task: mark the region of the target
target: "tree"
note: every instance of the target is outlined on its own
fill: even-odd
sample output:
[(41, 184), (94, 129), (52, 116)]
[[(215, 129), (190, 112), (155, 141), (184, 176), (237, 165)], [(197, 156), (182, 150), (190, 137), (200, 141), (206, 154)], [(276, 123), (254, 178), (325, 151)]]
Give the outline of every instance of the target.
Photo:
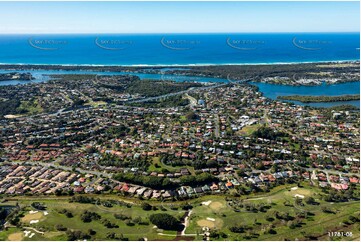
[(189, 111), (185, 116), (188, 121), (194, 121), (198, 119), (199, 119), (199, 117), (195, 112), (191, 111)]
[(280, 132), (279, 132), (268, 127), (262, 126), (257, 130), (252, 133), (253, 136), (259, 138), (263, 138), (267, 139), (274, 140), (278, 137), (279, 137), (287, 136), (287, 134)]
[(2, 208), (0, 208), (0, 220), (3, 220), (7, 217), (8, 213), (6, 209)]
[(173, 216), (166, 213), (160, 213), (156, 214), (152, 214), (150, 217), (150, 222), (157, 226), (158, 228), (168, 230), (176, 230), (178, 229), (180, 224), (178, 220), (174, 217)]
[(47, 207), (43, 204), (38, 202), (34, 202), (30, 205), (36, 209), (41, 210), (45, 210), (46, 208)]
[(66, 231), (67, 229), (67, 228), (60, 224), (59, 224), (55, 226), (55, 229), (59, 231)]
[(220, 236), (219, 232), (217, 230), (213, 230), (211, 231), (210, 232), (210, 233), (209, 237), (212, 238), (218, 239)]
[(187, 203), (183, 204), (181, 205), (183, 206), (181, 206), (183, 210), (189, 210), (193, 208), (193, 206), (191, 204)]
[(76, 230), (76, 231), (67, 230), (67, 232), (66, 233), (68, 238), (66, 238), (70, 241), (81, 240), (85, 240), (90, 238), (90, 236), (88, 234), (84, 233), (81, 231)]
[(314, 198), (312, 197), (307, 197), (305, 200), (306, 203), (312, 205), (316, 204), (316, 202)]
[(244, 233), (245, 231), (245, 226), (241, 225), (236, 226), (238, 225), (234, 226), (233, 226), (229, 228), (230, 231), (234, 233)]
[(84, 223), (91, 222), (93, 220), (98, 220), (102, 217), (100, 215), (94, 212), (91, 212), (86, 210), (86, 211), (83, 212), (80, 217), (81, 217), (81, 219)]
[(141, 205), (142, 209), (146, 211), (148, 211), (152, 209), (152, 207), (149, 203), (143, 202)]

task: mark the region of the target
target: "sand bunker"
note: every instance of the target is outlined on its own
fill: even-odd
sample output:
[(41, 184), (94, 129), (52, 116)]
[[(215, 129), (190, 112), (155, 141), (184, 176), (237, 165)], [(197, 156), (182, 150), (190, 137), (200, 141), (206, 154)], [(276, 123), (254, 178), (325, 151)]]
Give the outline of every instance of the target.
[(28, 214), (33, 214), (38, 213), (38, 211), (34, 211), (32, 210), (28, 212), (30, 213)]
[(39, 222), (39, 220), (32, 220), (31, 219), (30, 224), (34, 224)]
[(33, 238), (32, 237), (36, 234), (34, 233), (33, 233), (30, 231), (25, 230), (24, 233), (25, 237)]
[(29, 231), (25, 230), (24, 233), (25, 237), (28, 237), (29, 234), (31, 234), (31, 231)]
[(297, 190), (299, 188), (297, 187), (292, 187), (291, 190)]
[(297, 189), (293, 189), (291, 188), (290, 194), (293, 195), (297, 194), (305, 196), (311, 196), (312, 194), (312, 192), (311, 191), (307, 189), (301, 188), (298, 187)]
[(215, 220), (216, 219), (207, 217), (206, 219), (209, 221), (211, 221), (215, 222)]
[(294, 197), (303, 199), (305, 196), (298, 194), (297, 193)]
[(210, 200), (206, 202), (202, 202), (201, 204), (207, 206), (208, 206), (213, 202)]

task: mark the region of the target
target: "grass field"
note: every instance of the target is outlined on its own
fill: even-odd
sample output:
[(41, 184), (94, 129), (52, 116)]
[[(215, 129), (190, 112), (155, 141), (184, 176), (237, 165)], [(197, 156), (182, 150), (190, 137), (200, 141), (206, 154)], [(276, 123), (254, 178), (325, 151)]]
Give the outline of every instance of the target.
[(153, 160), (152, 164), (149, 166), (148, 170), (149, 172), (153, 172), (153, 171), (161, 173), (164, 168), (170, 172), (177, 172), (182, 168), (187, 168), (193, 176), (194, 174), (194, 168), (190, 166), (181, 166), (175, 167), (167, 165), (161, 162), (159, 157), (154, 157)]
[(7, 240), (12, 241), (18, 241), (23, 240), (24, 237), (23, 232), (14, 232), (16, 233), (9, 234), (7, 238)]
[[(197, 234), (196, 240), (203, 240), (202, 228), (206, 226), (213, 230), (225, 233), (228, 238), (219, 238), (216, 240), (282, 240), (286, 239), (295, 240), (303, 240), (309, 235), (314, 235), (320, 240), (357, 240), (359, 236), (359, 223), (345, 225), (343, 221), (348, 220), (350, 215), (359, 217), (359, 201), (355, 201), (343, 203), (328, 203), (320, 199), (321, 190), (316, 187), (310, 187), (305, 183), (303, 187), (295, 187), (295, 185), (286, 185), (277, 187), (267, 194), (252, 195), (236, 198), (227, 198), (222, 195), (208, 195), (188, 201), (193, 206), (188, 226), (185, 233), (193, 235)], [(90, 240), (107, 240), (107, 233), (114, 232), (132, 240), (137, 240), (144, 237), (150, 240), (173, 240), (176, 236), (176, 231), (165, 231), (155, 228), (151, 223), (142, 225), (137, 224), (130, 226), (123, 220), (116, 219), (113, 214), (123, 214), (132, 219), (139, 218), (144, 222), (149, 222), (149, 215), (156, 213), (165, 212), (179, 218), (186, 212), (180, 208), (174, 209), (184, 203), (180, 201), (163, 203), (159, 201), (149, 201), (149, 203), (159, 208), (164, 207), (167, 211), (144, 211), (140, 206), (140, 201), (132, 198), (128, 199), (127, 202), (133, 202), (132, 206), (118, 205), (111, 207), (106, 207), (102, 205), (71, 203), (64, 197), (48, 197), (50, 199), (25, 197), (19, 197), (18, 202), (22, 209), (22, 218), (23, 226), (29, 226), (44, 231), (44, 235), (37, 233), (31, 238), (24, 238), (24, 234), (19, 228), (11, 228), (7, 231), (0, 231), (0, 239), (18, 239), (31, 240), (67, 240), (65, 232), (57, 231), (54, 226), (61, 224), (73, 230), (79, 230), (86, 232), (91, 228), (97, 232)], [(81, 222), (80, 215), (86, 210), (98, 213), (103, 219), (107, 219), (113, 223), (117, 224), (120, 228), (106, 228), (99, 219), (88, 223)], [(26, 221), (32, 220), (37, 213), (29, 217), (30, 206), (31, 202), (40, 202), (46, 205), (48, 214), (45, 216), (39, 213), (39, 223), (29, 225)], [(290, 222), (277, 218), (276, 213), (288, 214), (296, 218), (298, 213), (303, 211), (313, 214), (302, 219), (298, 227), (290, 228)], [(301, 206), (296, 203), (296, 195), (304, 196), (304, 199), (313, 196), (320, 205), (309, 205), (304, 202)], [(327, 234), (336, 231), (353, 232), (351, 237), (332, 238)], [(229, 227), (243, 225), (252, 228), (242, 233), (232, 233)], [(103, 195), (102, 199), (124, 200), (120, 196), (113, 195)], [(256, 212), (246, 209), (252, 207), (268, 206), (265, 211), (260, 210)], [(73, 217), (69, 218), (58, 211), (65, 208), (72, 213)], [(266, 232), (270, 225), (277, 232), (272, 234)], [(327, 207), (334, 213), (326, 213), (322, 211), (321, 207)], [(273, 221), (266, 221), (272, 216)], [(7, 203), (16, 203), (12, 201)], [(237, 211), (234, 210), (237, 205)]]
[(88, 101), (88, 102), (84, 104), (84, 106), (88, 106), (97, 107), (104, 105), (108, 104), (107, 103), (103, 101)]
[[(205, 226), (205, 224), (210, 224), (216, 229), (225, 233), (229, 236), (226, 240), (244, 240), (248, 232), (239, 234), (233, 233), (229, 230), (230, 226), (241, 224), (250, 226), (254, 228), (255, 236), (246, 240), (283, 240), (286, 238), (291, 240), (302, 239), (307, 235), (321, 235), (322, 240), (331, 240), (328, 236), (328, 231), (349, 231), (353, 233), (352, 238), (337, 238), (343, 240), (350, 240), (359, 238), (359, 223), (345, 227), (342, 226), (342, 221), (351, 215), (359, 217), (359, 201), (344, 203), (336, 203), (332, 204), (319, 200), (320, 205), (305, 205), (301, 207), (295, 205), (291, 206), (285, 206), (283, 202), (289, 202), (293, 204), (296, 194), (300, 195), (318, 197), (319, 189), (306, 187), (293, 190), (284, 188), (277, 191), (271, 195), (262, 197), (255, 197), (243, 200), (243, 203), (254, 204), (270, 204), (271, 208), (266, 212), (259, 212), (255, 213), (242, 210), (240, 212), (236, 212), (228, 206), (224, 198), (218, 197), (209, 198), (212, 202), (207, 206), (202, 205), (194, 208), (192, 214), (190, 225), (187, 229), (186, 233), (196, 233), (201, 231), (201, 226)], [(272, 223), (266, 220), (267, 215), (274, 217), (275, 212), (289, 213), (293, 217), (298, 211), (305, 211), (313, 213), (315, 215), (304, 221), (301, 227), (290, 229), (287, 224), (276, 219)], [(277, 234), (266, 234), (262, 233), (269, 224), (274, 224)], [(335, 214), (325, 213), (321, 211), (321, 206), (326, 206), (335, 211)], [(216, 203), (219, 208), (219, 203), (223, 205), (218, 209), (212, 208), (212, 203)], [(207, 218), (215, 219), (215, 222), (208, 221)], [(203, 239), (199, 236), (198, 239)]]
[[(86, 233), (90, 228), (96, 231), (96, 235), (92, 236), (92, 240), (106, 240), (107, 233), (112, 232), (122, 235), (130, 240), (138, 240), (139, 238), (146, 237), (150, 240), (166, 240), (175, 238), (176, 232), (174, 231), (166, 231), (154, 229), (152, 224), (144, 225), (138, 225), (128, 226), (123, 220), (115, 219), (114, 214), (124, 214), (132, 219), (141, 217), (143, 221), (149, 221), (148, 217), (152, 214), (162, 212), (161, 210), (153, 211), (144, 211), (139, 205), (135, 205), (130, 208), (117, 205), (110, 208), (99, 205), (89, 204), (71, 203), (67, 200), (59, 199), (35, 199), (29, 200), (23, 200), (19, 202), (23, 208), (22, 212), (24, 216), (21, 220), (24, 226), (30, 226), (41, 231), (47, 231), (42, 235), (38, 233), (31, 240), (66, 240), (65, 232), (60, 232), (55, 229), (55, 225), (63, 225), (73, 230), (80, 230)], [(117, 224), (120, 228), (107, 228), (102, 224), (100, 219), (89, 223), (85, 223), (81, 221), (80, 216), (85, 210), (98, 213), (101, 217), (101, 219), (107, 219), (113, 223)], [(32, 202), (40, 202), (46, 205), (47, 209), (48, 215), (44, 216), (42, 212), (40, 212), (33, 214), (29, 214), (29, 207)], [(168, 209), (167, 213), (174, 215), (175, 217), (179, 217), (183, 215), (184, 211), (180, 209), (176, 210), (172, 210)], [(71, 218), (65, 217), (67, 216), (58, 212), (64, 208), (71, 212), (74, 216)], [(29, 225), (29, 221), (37, 219), (40, 219), (41, 220), (37, 223)], [(168, 234), (163, 236), (157, 233), (161, 233)], [(20, 235), (16, 233), (15, 237)], [(24, 239), (29, 240), (29, 238)]]
[(38, 100), (33, 100), (35, 101), (22, 101), (20, 107), (18, 108), (24, 110), (29, 114), (37, 114), (43, 112), (43, 108), (41, 106), (38, 102)]
[(32, 214), (30, 213), (27, 214), (23, 217), (22, 217), (21, 221), (25, 223), (28, 223), (33, 220), (42, 220), (40, 219), (44, 218), (44, 214), (42, 212), (39, 212), (35, 213)]
[(251, 125), (243, 127), (239, 132), (242, 136), (243, 135), (249, 136), (261, 126), (260, 124), (253, 124), (255, 125)]
[[(1, 231), (0, 232), (0, 241), (4, 241), (9, 240), (13, 238), (19, 237), (18, 238), (21, 236), (17, 233), (22, 233), (20, 229), (18, 228), (9, 228), (9, 229)], [(20, 239), (22, 239), (21, 237)], [(9, 237), (10, 235), (10, 238)]]

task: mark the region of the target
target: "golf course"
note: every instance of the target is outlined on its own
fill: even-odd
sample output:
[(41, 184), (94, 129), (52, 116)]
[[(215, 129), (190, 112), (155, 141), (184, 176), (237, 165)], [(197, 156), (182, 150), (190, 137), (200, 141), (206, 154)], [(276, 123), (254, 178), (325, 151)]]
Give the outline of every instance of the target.
[[(143, 201), (136, 198), (127, 198), (112, 194), (101, 196), (97, 195), (54, 196), (34, 197), (26, 196), (3, 197), (0, 206), (14, 206), (14, 210), (0, 232), (0, 240), (71, 240), (75, 238), (84, 238), (94, 240), (201, 240), (205, 239), (214, 240), (316, 240), (358, 240), (360, 236), (359, 231), (359, 201), (351, 201), (339, 203), (329, 203), (322, 199), (322, 190), (317, 187), (311, 187), (308, 183), (283, 185), (275, 188), (266, 194), (256, 194), (235, 197), (220, 195), (208, 195), (185, 201)], [(183, 225), (176, 229), (166, 229), (158, 228), (151, 220), (152, 215), (165, 213), (172, 216)], [(335, 237), (331, 232), (343, 232), (343, 236)], [(40, 204), (44, 207), (40, 209), (33, 208), (36, 204)], [(73, 199), (81, 196), (83, 199)]]

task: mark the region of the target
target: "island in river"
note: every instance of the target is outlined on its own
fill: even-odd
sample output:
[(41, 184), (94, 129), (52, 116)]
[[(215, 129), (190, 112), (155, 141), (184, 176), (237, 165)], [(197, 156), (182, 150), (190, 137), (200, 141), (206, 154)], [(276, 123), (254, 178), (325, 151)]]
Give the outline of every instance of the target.
[(349, 95), (329, 96), (316, 96), (291, 95), (287, 96), (279, 96), (276, 98), (282, 100), (299, 101), (304, 103), (321, 102), (334, 102), (347, 101), (360, 100), (360, 95)]

